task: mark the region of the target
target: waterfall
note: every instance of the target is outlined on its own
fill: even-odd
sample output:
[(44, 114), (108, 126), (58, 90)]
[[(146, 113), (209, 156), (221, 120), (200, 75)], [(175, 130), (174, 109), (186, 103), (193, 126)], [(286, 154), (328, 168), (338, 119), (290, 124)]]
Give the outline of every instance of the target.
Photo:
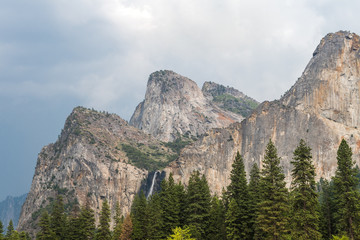
[(152, 182), (149, 192), (147, 196), (147, 200), (153, 193), (153, 190), (157, 174), (159, 171), (156, 171), (154, 174), (152, 181)]

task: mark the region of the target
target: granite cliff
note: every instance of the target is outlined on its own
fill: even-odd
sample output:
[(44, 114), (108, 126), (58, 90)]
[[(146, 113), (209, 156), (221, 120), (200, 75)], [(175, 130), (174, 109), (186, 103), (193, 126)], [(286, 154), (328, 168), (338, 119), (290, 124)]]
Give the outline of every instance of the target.
[(345, 138), (353, 149), (353, 158), (360, 166), (360, 132), (358, 128), (360, 120), (360, 50), (360, 44), (359, 35), (347, 32), (341, 31), (329, 34), (322, 39), (302, 75), (290, 90), (279, 100), (263, 103), (245, 119), (240, 123), (235, 123), (224, 129), (212, 129), (191, 146), (184, 149), (179, 159), (166, 168), (167, 173), (172, 172), (177, 180), (187, 182), (192, 170), (198, 170), (206, 175), (213, 192), (221, 193), (222, 188), (228, 185), (232, 162), (237, 151), (243, 155), (247, 172), (255, 162), (261, 167), (266, 145), (271, 138), (277, 148), (286, 177), (287, 184), (291, 182), (291, 163), (292, 153), (302, 137), (312, 147), (313, 160), (316, 168), (317, 180), (321, 177), (330, 178), (336, 170), (336, 152), (341, 140)]
[(150, 75), (145, 96), (145, 100), (138, 105), (130, 121), (130, 125), (134, 126), (146, 132), (163, 141), (173, 141), (183, 135), (187, 135), (197, 137), (206, 132), (211, 128), (228, 126), (229, 124), (240, 121), (244, 118), (241, 115), (224, 109), (213, 103), (200, 89), (195, 82), (172, 71), (158, 71)]
[(103, 200), (107, 199), (113, 211), (118, 200), (124, 215), (128, 212), (134, 196), (145, 183), (149, 170), (161, 168), (176, 157), (176, 153), (154, 138), (131, 126), (127, 122), (116, 115), (84, 108), (76, 107), (67, 119), (63, 131), (55, 143), (44, 147), (39, 155), (30, 191), (23, 206), (19, 222), (19, 230), (36, 231), (36, 223), (42, 209), (46, 208), (55, 199), (57, 194), (63, 195), (67, 212), (76, 204), (84, 205), (88, 200), (95, 213), (95, 218), (98, 219)]

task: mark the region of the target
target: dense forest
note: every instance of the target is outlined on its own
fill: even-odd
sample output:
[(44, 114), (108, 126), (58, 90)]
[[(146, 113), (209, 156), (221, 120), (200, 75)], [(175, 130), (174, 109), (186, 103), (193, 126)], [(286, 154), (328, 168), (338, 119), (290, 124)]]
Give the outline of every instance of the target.
[[(346, 141), (342, 140), (337, 152), (337, 169), (335, 175), (330, 181), (322, 179), (316, 184), (315, 179), (315, 168), (312, 162), (311, 148), (301, 139), (293, 154), (292, 167), (292, 182), (290, 188), (286, 188), (285, 176), (280, 165), (280, 161), (275, 144), (270, 140), (266, 148), (261, 170), (255, 163), (252, 167), (248, 183), (242, 156), (237, 152), (231, 171), (231, 183), (223, 192), (222, 196), (211, 196), (206, 178), (198, 172), (193, 172), (186, 187), (181, 183), (175, 183), (171, 175), (161, 183), (161, 191), (152, 195), (147, 199), (142, 191), (134, 199), (130, 214), (121, 217), (119, 202), (115, 208), (114, 227), (110, 227), (111, 217), (108, 202), (104, 201), (102, 206), (99, 224), (95, 225), (94, 211), (86, 204), (82, 206), (74, 206), (70, 213), (65, 212), (62, 196), (60, 194), (52, 205), (49, 211), (43, 211), (38, 224), (39, 230), (36, 239), (88, 239), (111, 240), (120, 239), (124, 240), (165, 239), (231, 240), (236, 239), (307, 239), (311, 240), (324, 239), (360, 239), (360, 217), (359, 170), (352, 159), (352, 151)], [(30, 239), (29, 235), (23, 232), (19, 233), (15, 230), (11, 221), (5, 234), (0, 221), (0, 240)]]

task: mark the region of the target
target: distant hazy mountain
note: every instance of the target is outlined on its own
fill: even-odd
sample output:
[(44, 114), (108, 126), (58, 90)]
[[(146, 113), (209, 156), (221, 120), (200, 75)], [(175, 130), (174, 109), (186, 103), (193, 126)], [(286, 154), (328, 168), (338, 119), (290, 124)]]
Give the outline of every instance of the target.
[(6, 228), (8, 224), (11, 219), (13, 220), (14, 226), (16, 228), (19, 218), (22, 206), (26, 199), (27, 194), (24, 194), (18, 197), (9, 196), (4, 200), (0, 202), (0, 219), (4, 225), (4, 229)]

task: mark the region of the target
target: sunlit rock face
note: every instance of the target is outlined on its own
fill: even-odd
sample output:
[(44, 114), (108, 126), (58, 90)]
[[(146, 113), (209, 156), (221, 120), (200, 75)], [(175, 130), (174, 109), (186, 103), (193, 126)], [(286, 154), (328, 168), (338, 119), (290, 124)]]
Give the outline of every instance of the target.
[(312, 58), (301, 76), (290, 90), (286, 92), (280, 100), (269, 102), (264, 102), (244, 120), (240, 123), (235, 123), (225, 129), (213, 129), (191, 146), (183, 150), (180, 158), (166, 169), (168, 175), (171, 171), (178, 181), (187, 182), (192, 171), (197, 170), (206, 175), (212, 191), (221, 194), (221, 190), (228, 185), (232, 162), (237, 151), (243, 155), (247, 172), (255, 162), (261, 167), (266, 145), (271, 138), (277, 147), (288, 185), (291, 183), (291, 160), (295, 149), (300, 139), (304, 139), (312, 148), (313, 160), (316, 168), (317, 178), (323, 177), (327, 179), (334, 175), (336, 168), (336, 152), (341, 140), (346, 139), (352, 148), (354, 154), (353, 159), (360, 165), (359, 157), (360, 141), (359, 125), (360, 121), (360, 67), (359, 63), (360, 53), (360, 46), (359, 35), (347, 32), (341, 31), (336, 33), (329, 34), (324, 37), (315, 51)]
[(212, 128), (219, 127), (225, 127), (232, 123), (240, 121), (244, 118), (241, 115), (222, 109), (215, 104), (207, 97), (203, 93), (195, 82), (172, 71), (159, 71), (150, 75), (145, 96), (145, 100), (138, 105), (130, 121), (130, 125), (134, 126), (146, 132), (163, 141), (172, 141), (180, 136), (185, 135), (193, 136), (197, 137)]

